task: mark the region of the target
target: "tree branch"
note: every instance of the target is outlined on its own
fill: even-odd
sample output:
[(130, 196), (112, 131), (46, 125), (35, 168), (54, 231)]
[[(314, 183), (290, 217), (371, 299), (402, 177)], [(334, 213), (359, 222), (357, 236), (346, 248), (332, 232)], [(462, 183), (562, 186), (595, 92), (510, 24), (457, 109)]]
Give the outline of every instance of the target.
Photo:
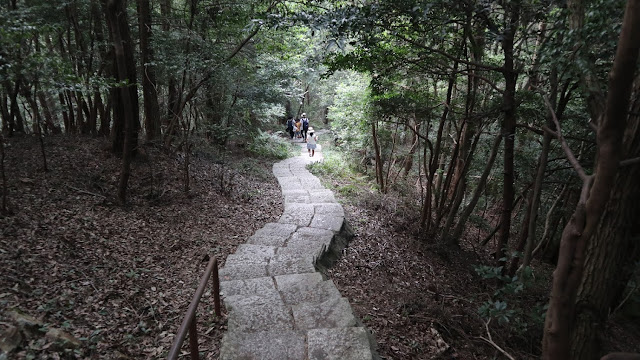
[(489, 324), (491, 320), (490, 318), (485, 324), (484, 322), (487, 333), (488, 338), (487, 338), (480, 336), (479, 338), (483, 340), (488, 343), (494, 347), (509, 359), (511, 360), (515, 360), (515, 358), (508, 353), (494, 342), (492, 339), (489, 328)]
[[(555, 112), (546, 95), (542, 94), (543, 99), (551, 114), (553, 121), (556, 126), (557, 130), (555, 133), (555, 135), (559, 140), (567, 158), (570, 163), (583, 181), (587, 181), (589, 177), (586, 173), (569, 147), (564, 138), (562, 134), (560, 125)], [(549, 131), (552, 135), (554, 132), (549, 129), (545, 127), (545, 130)]]
[(636, 157), (636, 158), (625, 159), (625, 160), (620, 161), (620, 167), (628, 166), (631, 165), (635, 164), (640, 163), (640, 157)]

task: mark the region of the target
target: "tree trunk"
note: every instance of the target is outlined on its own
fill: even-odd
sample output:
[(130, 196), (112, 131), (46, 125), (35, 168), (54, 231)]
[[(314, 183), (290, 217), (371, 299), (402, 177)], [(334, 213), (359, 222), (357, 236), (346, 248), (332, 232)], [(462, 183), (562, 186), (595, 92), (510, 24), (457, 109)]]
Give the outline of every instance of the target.
[(160, 123), (158, 98), (156, 88), (156, 81), (155, 68), (152, 64), (153, 58), (153, 50), (151, 46), (152, 26), (152, 21), (149, 0), (137, 0), (137, 4), (139, 25), (140, 43), (143, 93), (144, 105), (146, 138), (149, 142), (160, 136)]
[(48, 98), (46, 94), (42, 90), (37, 93), (39, 102), (44, 114), (46, 127), (50, 133), (59, 134), (61, 131), (58, 125), (59, 121), (56, 114), (51, 111)]
[(452, 234), (450, 234), (452, 241), (458, 241), (464, 231), (465, 225), (469, 217), (472, 213), (480, 198), (485, 187), (487, 179), (491, 172), (502, 140), (502, 135), (500, 134), (496, 136), (494, 141), (489, 159), (480, 178), (469, 203), (462, 212)]
[(375, 151), (376, 175), (377, 182), (380, 187), (380, 192), (385, 193), (385, 187), (383, 171), (383, 165), (381, 157), (380, 148), (378, 142), (377, 130), (376, 121), (372, 119), (371, 123), (372, 129), (372, 135), (374, 150)]
[[(139, 113), (137, 92), (136, 69), (134, 57), (133, 42), (130, 35), (125, 5), (122, 0), (107, 0), (107, 16), (109, 28), (114, 47), (115, 58), (114, 67), (114, 74), (118, 82), (126, 81), (126, 85), (118, 88), (112, 100), (114, 112), (112, 138), (112, 151), (119, 155), (134, 156), (137, 150), (137, 143), (139, 124)], [(127, 150), (131, 153), (126, 153), (125, 144), (128, 140), (130, 144)], [(130, 134), (126, 129), (129, 120)]]
[[(572, 357), (576, 359), (591, 359), (600, 352), (598, 334), (603, 328), (604, 322), (621, 300), (622, 294), (634, 271), (634, 262), (640, 254), (640, 223), (637, 218), (640, 211), (640, 186), (637, 181), (640, 177), (640, 166), (636, 164), (621, 167), (615, 180), (611, 195), (595, 235), (590, 240), (586, 252), (584, 276), (577, 297), (577, 304), (581, 304), (576, 310), (575, 326), (572, 335)], [(636, 87), (634, 104), (631, 108), (629, 123), (624, 137), (622, 158), (631, 159), (640, 157), (640, 91), (640, 82)]]
[(2, 201), (0, 209), (0, 213), (5, 216), (8, 212), (8, 203), (7, 199), (8, 193), (8, 189), (4, 164), (5, 160), (4, 138), (1, 132), (0, 135), (0, 172), (2, 183)]
[(514, 197), (514, 152), (516, 117), (516, 111), (515, 92), (517, 80), (517, 74), (514, 68), (514, 56), (513, 49), (515, 32), (519, 23), (519, 3), (516, 2), (510, 12), (510, 20), (508, 28), (505, 32), (502, 45), (505, 58), (503, 74), (505, 79), (505, 90), (503, 96), (503, 100), (504, 118), (502, 127), (502, 131), (505, 138), (504, 151), (503, 197), (502, 201), (501, 224), (496, 251), (496, 260), (499, 266), (505, 266), (504, 259), (506, 255), (511, 226), (511, 215)]
[(427, 178), (427, 185), (428, 189), (421, 215), (420, 225), (425, 231), (429, 231), (432, 216), (433, 190), (434, 186), (433, 181), (438, 170), (444, 129), (450, 110), (451, 102), (453, 91), (457, 78), (458, 61), (454, 61), (453, 70), (449, 78), (447, 92), (443, 112), (441, 116), (436, 139), (435, 148), (430, 147), (430, 157), (429, 166), (425, 170)]
[[(632, 190), (632, 198), (616, 199), (617, 196), (627, 195), (622, 188), (618, 189), (615, 185), (622, 185), (634, 174), (625, 169), (620, 172), (620, 162), (623, 158), (623, 137), (627, 123), (631, 89), (640, 49), (640, 1), (629, 1), (626, 5), (625, 13), (612, 70), (609, 76), (608, 92), (605, 104), (605, 111), (598, 124), (596, 136), (598, 152), (593, 175), (588, 176), (574, 164), (584, 182), (581, 199), (570, 221), (564, 229), (557, 266), (554, 273), (552, 290), (545, 322), (543, 345), (543, 359), (568, 359), (572, 357), (572, 334), (590, 336), (584, 329), (577, 333), (576, 325), (588, 327), (594, 326), (587, 320), (581, 322), (580, 317), (584, 315), (584, 311), (577, 311), (577, 300), (595, 290), (600, 284), (597, 276), (589, 273), (603, 256), (614, 268), (625, 264), (607, 256), (608, 243), (603, 235), (614, 232), (611, 227), (629, 215), (611, 213), (603, 217), (608, 206), (614, 202), (617, 210), (627, 211), (634, 209), (638, 201), (635, 197), (638, 189)], [(638, 140), (635, 128), (631, 133), (636, 137), (624, 142), (634, 147)], [(637, 230), (637, 224), (625, 232), (621, 234), (628, 235)], [(583, 276), (585, 268), (588, 272)]]
[[(122, 164), (117, 196), (120, 203), (125, 205), (126, 201), (126, 193), (130, 171), (130, 164), (136, 144), (137, 136), (136, 126), (137, 118), (137, 97), (135, 83), (135, 65), (133, 61), (133, 54), (127, 54), (127, 52), (132, 52), (131, 39), (129, 35), (125, 8), (122, 0), (107, 0), (107, 17), (114, 46), (115, 60), (117, 71), (118, 80), (128, 80), (130, 85), (120, 87), (118, 93), (122, 106), (120, 113), (121, 117), (113, 122), (120, 122), (119, 125), (123, 127), (122, 138), (123, 143), (122, 152)], [(116, 138), (120, 134), (116, 134)]]

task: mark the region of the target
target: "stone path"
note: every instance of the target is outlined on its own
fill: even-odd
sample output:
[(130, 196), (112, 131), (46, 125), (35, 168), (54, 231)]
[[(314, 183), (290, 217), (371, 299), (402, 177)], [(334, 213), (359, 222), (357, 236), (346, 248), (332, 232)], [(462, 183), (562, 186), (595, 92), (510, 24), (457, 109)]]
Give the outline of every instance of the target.
[(228, 256), (224, 268), (220, 269), (221, 291), (228, 314), (228, 329), (222, 340), (220, 359), (293, 360), (371, 360), (375, 354), (372, 350), (374, 341), (368, 332), (354, 316), (348, 300), (342, 297), (332, 281), (327, 279), (319, 272), (340, 254), (350, 235), (345, 222), (343, 208), (336, 201), (331, 191), (322, 187), (319, 180), (306, 169), (306, 164), (323, 159), (319, 148), (313, 158), (307, 155), (305, 144), (301, 144), (301, 155), (274, 164), (273, 171), (281, 187), (285, 205), (284, 212), (277, 223), (268, 223), (249, 238), (246, 244), (240, 245), (235, 253)]

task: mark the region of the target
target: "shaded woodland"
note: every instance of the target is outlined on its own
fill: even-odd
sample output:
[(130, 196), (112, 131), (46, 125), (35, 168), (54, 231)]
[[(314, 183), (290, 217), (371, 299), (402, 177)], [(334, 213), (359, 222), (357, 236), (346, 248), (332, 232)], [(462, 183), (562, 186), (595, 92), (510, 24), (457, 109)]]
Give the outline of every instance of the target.
[[(67, 246), (65, 235), (22, 231), (40, 220), (34, 198), (45, 201), (65, 182), (48, 180), (60, 173), (89, 174), (85, 183), (67, 183), (67, 193), (82, 193), (110, 212), (151, 210), (167, 201), (186, 205), (213, 189), (230, 201), (254, 202), (239, 184), (244, 156), (260, 163), (246, 166), (260, 168), (289, 153), (281, 135), (286, 119), (307, 112), (314, 127), (332, 130), (325, 140), (326, 162), (313, 168), (345, 201), (362, 205), (361, 211), (384, 211), (399, 238), (418, 243), (424, 257), (470, 259), (464, 281), (482, 283), (486, 297), (469, 294), (467, 307), (482, 321), (457, 332), (486, 339), (496, 357), (513, 358), (510, 352), (548, 359), (595, 359), (614, 351), (640, 352), (638, 339), (611, 341), (610, 324), (636, 323), (640, 305), (640, 69), (640, 1), (575, 0), (448, 1), (440, 0), (290, 2), (191, 0), (106, 0), (34, 1), (7, 0), (0, 8), (0, 111), (2, 122), (0, 141), (2, 256), (10, 271), (2, 273), (1, 305), (15, 312), (23, 301), (37, 303), (20, 274), (21, 242), (51, 236)], [(64, 147), (89, 153), (70, 168), (62, 161)], [(74, 315), (34, 314), (34, 304), (26, 312), (61, 326)], [(269, 214), (253, 220), (247, 230), (269, 220), (275, 207), (261, 203), (256, 209)], [(111, 348), (105, 342), (76, 356), (94, 357)], [(433, 271), (416, 265), (402, 277), (434, 275)], [(147, 348), (128, 356), (161, 356), (164, 348), (152, 353)], [(45, 214), (64, 212), (66, 199)], [(358, 224), (362, 219), (356, 206), (349, 221)], [(71, 238), (83, 237), (92, 231), (81, 227)], [(225, 250), (215, 254), (227, 254), (233, 246), (223, 241)], [(490, 333), (511, 334), (494, 341)], [(408, 312), (425, 315), (418, 305)], [(391, 270), (395, 264), (373, 267)], [(348, 278), (357, 282), (357, 272)]]

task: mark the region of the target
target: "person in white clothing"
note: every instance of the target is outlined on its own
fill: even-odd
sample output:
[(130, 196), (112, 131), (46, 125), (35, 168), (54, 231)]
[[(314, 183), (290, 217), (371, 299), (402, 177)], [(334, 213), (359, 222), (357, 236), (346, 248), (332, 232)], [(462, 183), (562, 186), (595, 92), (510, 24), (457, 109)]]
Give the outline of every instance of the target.
[(313, 127), (309, 127), (308, 132), (309, 133), (307, 139), (307, 146), (308, 152), (310, 157), (314, 156), (317, 142), (318, 138), (314, 133), (314, 131)]

